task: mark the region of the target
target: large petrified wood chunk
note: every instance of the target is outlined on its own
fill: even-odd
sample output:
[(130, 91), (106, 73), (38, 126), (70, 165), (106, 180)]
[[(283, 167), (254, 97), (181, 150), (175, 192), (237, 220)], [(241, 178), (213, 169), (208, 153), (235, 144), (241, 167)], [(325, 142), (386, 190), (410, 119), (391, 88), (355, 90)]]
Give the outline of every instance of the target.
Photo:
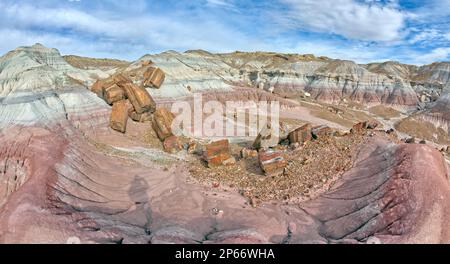
[(147, 91), (147, 90), (136, 85), (132, 83), (120, 83), (119, 86), (121, 86), (124, 90), (127, 97), (130, 101), (134, 108), (136, 112), (136, 113), (141, 114), (145, 112), (154, 112), (156, 108), (156, 103)]
[(296, 129), (289, 134), (289, 140), (291, 144), (296, 143), (304, 144), (305, 143), (312, 140), (312, 128), (311, 124), (307, 124), (303, 126)]
[(271, 123), (267, 123), (261, 130), (258, 135), (253, 144), (254, 149), (266, 149), (270, 148), (275, 147), (279, 144), (279, 142), (287, 138), (287, 130), (284, 124), (280, 122), (278, 127), (273, 127)]
[(183, 150), (183, 146), (178, 137), (176, 136), (169, 136), (171, 137), (166, 138), (163, 143), (164, 149), (166, 152), (174, 154), (182, 150)]
[(148, 87), (152, 86), (159, 89), (164, 81), (165, 79), (165, 73), (159, 68), (151, 67), (147, 69), (147, 70), (144, 74), (144, 84), (143, 82), (144, 87)]
[(141, 114), (136, 113), (136, 111), (130, 111), (129, 116), (133, 121), (144, 123), (143, 122), (151, 121), (152, 119), (152, 114), (149, 112), (145, 112)]
[(260, 151), (259, 156), (259, 163), (262, 169), (265, 173), (266, 175), (271, 176), (278, 175), (282, 173), (283, 173), (284, 169), (287, 165), (287, 161), (284, 158), (281, 151), (277, 151), (272, 149), (267, 149), (269, 150), (264, 150)]
[(128, 100), (120, 100), (122, 101), (115, 102), (113, 105), (111, 114), (110, 123), (111, 128), (117, 131), (124, 133), (126, 132), (126, 128), (128, 119), (128, 113), (131, 107), (131, 106)]
[(171, 126), (174, 119), (174, 115), (168, 109), (164, 108), (157, 109), (153, 116), (153, 128), (157, 134), (158, 138), (162, 141), (171, 136), (173, 136)]
[(230, 150), (229, 142), (226, 138), (225, 140), (222, 140), (214, 142), (206, 146), (206, 148), (204, 154), (204, 158), (207, 162), (209, 168), (225, 165), (232, 165), (236, 163), (236, 162), (235, 158), (231, 155)]
[(123, 89), (118, 86), (114, 84), (114, 85), (104, 90), (104, 98), (107, 103), (111, 105), (115, 102), (119, 101), (123, 99), (124, 99), (124, 93)]

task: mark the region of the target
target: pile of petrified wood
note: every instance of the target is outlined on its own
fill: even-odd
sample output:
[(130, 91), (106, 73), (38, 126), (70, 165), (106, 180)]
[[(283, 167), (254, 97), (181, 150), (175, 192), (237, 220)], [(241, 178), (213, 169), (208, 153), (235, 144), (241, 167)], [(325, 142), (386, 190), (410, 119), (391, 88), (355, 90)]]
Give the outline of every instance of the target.
[(142, 85), (137, 85), (129, 78), (122, 74), (117, 74), (108, 78), (103, 80), (99, 80), (92, 86), (91, 90), (96, 93), (99, 97), (103, 98), (108, 104), (112, 105), (112, 111), (110, 119), (110, 125), (112, 129), (120, 132), (125, 133), (128, 119), (129, 118), (137, 122), (144, 122), (152, 120), (152, 115), (156, 110), (156, 103), (148, 92), (144, 87), (149, 87), (160, 88), (165, 78), (165, 74), (161, 69), (153, 67), (149, 67), (144, 73)]

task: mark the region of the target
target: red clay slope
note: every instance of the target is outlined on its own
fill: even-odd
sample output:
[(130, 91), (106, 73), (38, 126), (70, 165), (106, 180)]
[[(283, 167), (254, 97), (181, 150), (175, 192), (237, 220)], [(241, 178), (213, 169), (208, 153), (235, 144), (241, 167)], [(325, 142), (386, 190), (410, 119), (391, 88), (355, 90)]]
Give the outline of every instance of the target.
[(353, 169), (346, 173), (331, 191), (314, 200), (298, 205), (267, 204), (259, 208), (252, 208), (245, 205), (245, 200), (237, 193), (225, 193), (208, 189), (186, 182), (188, 175), (186, 167), (181, 163), (166, 170), (158, 166), (141, 164), (126, 157), (122, 158), (106, 155), (88, 143), (75, 131), (67, 141), (63, 128), (55, 127), (52, 131), (36, 127), (14, 127), (3, 130), (0, 136), (0, 159), (2, 167), (0, 175), (3, 180), (0, 185), (3, 190), (1, 200), (4, 204), (0, 211), (0, 243), (64, 243), (75, 240), (84, 243), (364, 243), (368, 242), (402, 243), (449, 242), (448, 226), (450, 193), (447, 168), (441, 154), (426, 145), (396, 145), (376, 137), (362, 149)]

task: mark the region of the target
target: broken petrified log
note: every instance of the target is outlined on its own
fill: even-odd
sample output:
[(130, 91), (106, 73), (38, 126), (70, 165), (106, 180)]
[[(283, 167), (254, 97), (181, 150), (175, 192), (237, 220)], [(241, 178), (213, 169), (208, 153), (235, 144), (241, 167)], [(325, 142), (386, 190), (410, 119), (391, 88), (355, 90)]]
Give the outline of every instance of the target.
[(107, 103), (111, 105), (116, 102), (121, 100), (124, 99), (124, 93), (123, 89), (118, 86), (114, 84), (114, 85), (104, 90), (104, 98)]
[(290, 133), (289, 134), (289, 140), (290, 144), (297, 143), (303, 144), (307, 142), (312, 140), (312, 128), (311, 124), (308, 124), (296, 129)]
[(216, 167), (224, 165), (226, 166), (235, 164), (236, 162), (235, 158), (231, 155), (230, 150), (229, 142), (227, 139), (223, 140), (222, 140), (214, 142), (206, 146), (204, 153), (204, 158), (210, 168)]
[(245, 159), (246, 158), (253, 158), (258, 157), (258, 152), (259, 151), (246, 148), (243, 148), (241, 151), (241, 157)]
[(269, 150), (264, 150), (259, 152), (259, 163), (262, 169), (265, 173), (266, 175), (271, 176), (278, 175), (284, 172), (284, 169), (287, 165), (287, 163), (283, 156), (281, 151), (277, 151), (272, 149), (267, 149)]
[(286, 126), (282, 123), (280, 122), (278, 127), (273, 127), (271, 123), (267, 123), (262, 129), (259, 133), (252, 146), (256, 149), (266, 149), (274, 147), (278, 145), (281, 141), (286, 139), (287, 137), (287, 130)]
[(380, 124), (378, 121), (374, 120), (370, 121), (366, 121), (360, 122), (354, 125), (352, 129), (351, 128), (351, 133), (355, 134), (362, 133), (367, 129), (376, 129)]
[(105, 98), (105, 90), (115, 85), (132, 82), (132, 81), (123, 75), (122, 74), (118, 74), (102, 80), (98, 80), (91, 86), (91, 91), (95, 93), (101, 98)]
[(154, 63), (150, 60), (145, 60), (141, 62), (141, 65), (144, 66), (149, 66)]
[(367, 121), (367, 125), (366, 128), (369, 129), (376, 129), (379, 125), (380, 127), (380, 123), (378, 121), (372, 120), (374, 121)]
[(163, 143), (164, 149), (166, 152), (174, 154), (182, 150), (183, 150), (183, 146), (178, 137), (176, 136), (169, 136), (171, 137), (166, 138)]
[(128, 113), (131, 107), (132, 107), (128, 100), (123, 100), (116, 102), (113, 104), (110, 121), (110, 127), (115, 130), (124, 133), (126, 132), (126, 128), (128, 119)]
[(314, 127), (312, 130), (312, 135), (314, 139), (316, 139), (331, 136), (333, 133), (332, 129), (329, 127), (325, 125), (321, 125), (323, 126)]
[(157, 109), (153, 116), (153, 128), (157, 134), (159, 139), (163, 141), (167, 138), (173, 135), (171, 127), (174, 119), (175, 118), (173, 113), (171, 113), (168, 109), (164, 108)]
[(119, 83), (119, 87), (120, 86), (124, 89), (126, 97), (129, 99), (134, 108), (136, 112), (136, 113), (141, 114), (145, 112), (154, 112), (156, 108), (156, 103), (147, 91), (147, 90), (136, 85), (132, 83)]
[(151, 67), (150, 66), (144, 74), (144, 84), (143, 82), (144, 87), (149, 87), (151, 86), (159, 89), (164, 81), (165, 79), (165, 73), (159, 68)]
[(152, 120), (152, 116), (150, 112), (146, 112), (141, 114), (138, 114), (136, 111), (132, 111), (129, 113), (129, 117), (134, 121), (142, 123), (147, 122)]
[(91, 90), (92, 92), (96, 93), (98, 97), (103, 98), (104, 98), (105, 94), (105, 89), (114, 85), (115, 84), (112, 78), (107, 78), (109, 79), (99, 80), (98, 80), (92, 85)]
[(202, 145), (195, 141), (190, 141), (192, 142), (189, 142), (187, 149), (188, 154), (192, 154), (201, 155), (203, 150), (202, 149)]
[(100, 80), (98, 80), (92, 85), (91, 90), (91, 91), (95, 93), (98, 97), (103, 98), (103, 82)]
[(367, 126), (367, 121), (363, 121), (365, 122), (360, 122), (354, 125), (351, 130), (350, 132), (353, 134), (358, 134), (362, 133), (366, 130)]
[(414, 137), (409, 138), (405, 139), (405, 143), (410, 144), (415, 144), (416, 141)]

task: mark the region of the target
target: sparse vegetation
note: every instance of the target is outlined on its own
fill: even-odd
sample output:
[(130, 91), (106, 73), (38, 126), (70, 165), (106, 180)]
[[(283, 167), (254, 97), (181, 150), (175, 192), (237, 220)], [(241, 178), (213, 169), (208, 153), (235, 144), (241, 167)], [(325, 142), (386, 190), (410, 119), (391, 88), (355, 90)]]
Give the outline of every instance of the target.
[(382, 105), (378, 105), (378, 106), (371, 107), (369, 110), (369, 112), (383, 118), (387, 120), (394, 118), (400, 117), (401, 115), (402, 114), (398, 111), (394, 109), (387, 106)]
[(450, 136), (441, 128), (437, 128), (436, 126), (429, 122), (421, 120), (418, 120), (413, 117), (408, 117), (400, 121), (395, 126), (398, 131), (406, 133), (419, 139), (423, 139), (441, 144), (450, 145)]
[(67, 55), (69, 56), (63, 56), (63, 57), (68, 63), (74, 67), (81, 69), (88, 69), (93, 68), (108, 69), (124, 67), (128, 66), (130, 63), (126, 61), (119, 60), (113, 59), (104, 59), (90, 58), (71, 55)]

